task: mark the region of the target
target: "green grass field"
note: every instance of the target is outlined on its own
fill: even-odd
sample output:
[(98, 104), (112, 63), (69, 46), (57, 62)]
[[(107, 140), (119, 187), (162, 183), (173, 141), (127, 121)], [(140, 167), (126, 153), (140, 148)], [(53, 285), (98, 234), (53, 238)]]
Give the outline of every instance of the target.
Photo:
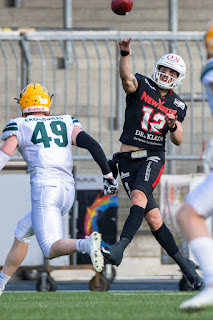
[(209, 319), (213, 319), (213, 307), (204, 311), (191, 314), (182, 313), (177, 309), (181, 302), (194, 295), (194, 293), (188, 292), (44, 292), (46, 293), (34, 292), (21, 293), (17, 292), (4, 292), (0, 298), (0, 320), (77, 320), (83, 319), (87, 320), (91, 319), (104, 320), (127, 320), (141, 319), (146, 320), (161, 320), (190, 319), (194, 320), (198, 319), (202, 320)]

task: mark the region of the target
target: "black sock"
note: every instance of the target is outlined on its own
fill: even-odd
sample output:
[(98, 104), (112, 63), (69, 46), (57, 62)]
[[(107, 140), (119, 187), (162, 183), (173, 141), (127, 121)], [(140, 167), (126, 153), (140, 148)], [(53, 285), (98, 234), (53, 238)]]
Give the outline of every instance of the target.
[(185, 258), (181, 253), (178, 248), (170, 231), (166, 226), (164, 223), (163, 223), (161, 227), (157, 230), (152, 232), (156, 239), (162, 247), (166, 250), (168, 254), (180, 267), (180, 269), (184, 272), (182, 273), (187, 273), (189, 269), (189, 266), (188, 259)]
[(152, 233), (160, 245), (165, 249), (169, 256), (170, 256), (174, 259), (175, 254), (178, 252), (179, 252), (179, 250), (171, 233), (164, 223), (163, 223), (161, 227), (157, 230), (156, 231), (152, 231)]
[[(188, 259), (187, 259), (182, 255), (180, 251), (179, 251), (172, 257), (176, 263), (180, 266), (180, 268), (184, 274), (188, 273), (190, 271), (189, 268), (189, 264)], [(194, 270), (193, 267), (192, 269)]]
[(145, 209), (139, 206), (135, 205), (134, 205), (130, 208), (130, 212), (129, 215), (126, 220), (120, 237), (120, 240), (123, 245), (126, 249), (126, 246), (130, 243), (140, 226), (141, 226), (145, 212)]
[(130, 242), (130, 239), (125, 237), (121, 237), (119, 241), (120, 244), (123, 251), (124, 251)]
[(163, 223), (161, 227), (157, 230), (152, 232), (154, 236), (161, 246), (165, 249), (168, 254), (179, 266), (182, 271), (187, 277), (187, 279), (189, 279), (192, 283), (193, 277), (197, 275), (195, 269), (194, 263), (190, 264), (188, 259), (184, 257), (178, 248), (173, 237), (171, 233), (164, 223)]

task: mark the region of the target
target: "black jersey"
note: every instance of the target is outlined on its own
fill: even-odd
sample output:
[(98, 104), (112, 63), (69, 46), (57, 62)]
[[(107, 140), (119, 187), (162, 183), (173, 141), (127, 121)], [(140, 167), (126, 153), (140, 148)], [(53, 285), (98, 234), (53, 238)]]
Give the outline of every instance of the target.
[(170, 90), (166, 96), (161, 96), (157, 86), (151, 79), (137, 73), (135, 76), (138, 82), (138, 88), (133, 94), (127, 94), (126, 101), (125, 120), (123, 128), (123, 131), (119, 140), (124, 144), (131, 145), (141, 148), (153, 150), (165, 150), (165, 145), (166, 135), (169, 129), (168, 125), (165, 120), (165, 113), (171, 113), (178, 116), (177, 120), (183, 123), (186, 113), (187, 107), (184, 102), (180, 99), (176, 93)]

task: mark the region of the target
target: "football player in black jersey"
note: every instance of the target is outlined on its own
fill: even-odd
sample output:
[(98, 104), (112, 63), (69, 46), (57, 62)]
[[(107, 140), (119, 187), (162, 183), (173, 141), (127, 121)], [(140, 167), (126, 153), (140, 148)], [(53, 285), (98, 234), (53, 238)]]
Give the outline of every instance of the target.
[(179, 250), (170, 231), (163, 222), (158, 208), (153, 197), (153, 191), (159, 181), (165, 165), (165, 141), (167, 133), (170, 132), (170, 138), (173, 143), (178, 146), (182, 143), (183, 135), (183, 128), (182, 123), (185, 117), (187, 107), (184, 103), (173, 90), (178, 88), (185, 77), (186, 69), (185, 63), (179, 55), (172, 53), (164, 55), (157, 61), (152, 74), (152, 79), (137, 73), (134, 75), (130, 73), (129, 58), (131, 52), (130, 39), (122, 39), (119, 43), (121, 56), (120, 59), (120, 76), (123, 88), (127, 95), (126, 100), (125, 120), (122, 133), (120, 138), (121, 144), (120, 152), (115, 154), (110, 162), (111, 168), (115, 177), (118, 162), (119, 174), (126, 192), (130, 198), (131, 206), (129, 215), (126, 220), (119, 240), (115, 245), (108, 247), (102, 247), (102, 251), (105, 257), (113, 264), (118, 266), (122, 260), (124, 251), (133, 238), (142, 223), (143, 218), (145, 218), (154, 236), (159, 243), (180, 267), (183, 273), (195, 289), (200, 289), (202, 280), (195, 270), (195, 266), (194, 262), (185, 258)]

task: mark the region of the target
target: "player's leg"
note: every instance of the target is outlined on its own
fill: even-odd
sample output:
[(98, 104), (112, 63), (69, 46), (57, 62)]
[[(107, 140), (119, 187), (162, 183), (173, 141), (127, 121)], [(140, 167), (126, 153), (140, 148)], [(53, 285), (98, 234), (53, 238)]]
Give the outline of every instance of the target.
[[(68, 241), (64, 243), (59, 240), (63, 240), (62, 210), (64, 202), (64, 192), (63, 185), (59, 184), (58, 186), (45, 186), (37, 188), (33, 188), (31, 192), (32, 206), (32, 222), (34, 231), (39, 245), (43, 253), (46, 258), (52, 258), (67, 254), (72, 254), (75, 250), (75, 241), (71, 239), (65, 239)], [(68, 204), (67, 209), (68, 211), (73, 203), (74, 194), (70, 193), (70, 201)]]
[[(149, 211), (145, 214), (145, 218), (150, 227), (152, 233), (158, 242), (162, 247), (168, 254), (179, 266), (183, 273), (196, 290), (200, 289), (202, 284), (202, 280), (196, 271), (196, 266), (194, 262), (184, 257), (181, 253), (174, 239), (172, 234), (168, 228), (163, 221), (159, 209), (156, 207), (154, 199), (150, 196), (147, 208), (145, 208)], [(155, 207), (152, 209), (150, 208)]]
[(203, 274), (204, 280), (204, 287), (202, 291), (197, 295), (190, 299), (184, 302), (180, 306), (181, 311), (187, 311), (198, 310), (209, 306), (213, 306), (213, 240), (206, 226), (204, 218), (200, 217), (196, 211), (192, 207), (187, 204), (184, 204), (181, 209), (178, 213), (178, 221), (180, 225), (183, 229), (189, 242), (188, 243), (191, 250), (198, 262)]
[(11, 277), (17, 270), (25, 258), (28, 250), (29, 243), (19, 241), (16, 237), (12, 246), (8, 254), (4, 265), (2, 271), (1, 269), (0, 278), (0, 296), (4, 290), (7, 283), (10, 279)]
[(100, 250), (101, 236), (98, 232), (94, 233), (87, 239), (78, 240), (74, 239), (63, 238), (62, 214), (69, 211), (74, 202), (74, 189), (67, 188), (63, 183), (54, 187), (44, 187), (35, 189), (32, 196), (32, 218), (33, 226), (37, 239), (39, 245), (45, 257), (51, 259), (65, 255), (70, 255), (78, 251), (86, 253), (90, 255), (94, 268), (98, 271), (102, 271), (104, 264), (103, 256)]
[[(102, 254), (100, 249), (101, 245), (101, 235), (99, 232), (95, 231), (90, 236), (85, 239), (77, 239), (79, 240), (72, 239), (75, 243), (75, 251), (89, 254), (92, 263), (94, 268), (97, 272), (101, 272), (103, 270), (104, 266), (104, 258)], [(65, 199), (64, 201), (64, 205), (62, 209), (62, 212), (66, 212), (68, 207), (70, 206), (69, 201), (70, 203), (70, 191), (68, 188), (67, 192), (64, 192)], [(73, 198), (71, 206), (73, 205), (75, 191), (73, 189)]]
[(198, 262), (204, 278), (204, 288), (198, 295), (184, 302), (180, 307), (181, 310), (186, 310), (199, 309), (208, 306), (213, 306), (213, 240), (205, 223), (205, 219), (212, 215), (213, 211), (212, 197), (213, 187), (213, 172), (208, 177), (189, 194), (188, 194), (182, 207), (177, 211), (177, 219), (186, 236), (190, 248)]
[(130, 209), (130, 212), (125, 222), (119, 241), (115, 244), (109, 247), (105, 246), (101, 248), (102, 252), (109, 262), (114, 265), (119, 266), (123, 258), (123, 255), (124, 251), (128, 245), (132, 240), (137, 231), (141, 225), (143, 220), (145, 209), (137, 204), (139, 203), (137, 202), (143, 203), (142, 202), (146, 203), (147, 199), (143, 192), (139, 190), (134, 190), (131, 195), (131, 199), (132, 205)]
[(15, 238), (12, 246), (9, 252), (5, 261), (5, 263), (2, 270), (3, 273), (11, 277), (17, 270), (21, 264), (24, 260), (26, 256), (28, 249), (29, 243), (27, 242), (23, 242)]
[(123, 258), (124, 251), (133, 238), (142, 223), (145, 212), (145, 208), (147, 204), (147, 196), (146, 187), (143, 188), (143, 183), (145, 179), (146, 172), (148, 163), (147, 158), (135, 159), (121, 157), (119, 161), (119, 171), (123, 186), (128, 196), (129, 196), (131, 205), (130, 212), (125, 222), (122, 232), (120, 236), (120, 240), (114, 245), (109, 247), (102, 247), (102, 251), (105, 257), (111, 263), (118, 266), (121, 262)]
[(31, 216), (31, 212), (28, 212), (18, 223), (15, 232), (15, 238), (12, 246), (8, 254), (3, 267), (0, 274), (0, 295), (1, 295), (5, 287), (5, 286), (11, 277), (17, 270), (25, 258), (27, 253), (30, 240), (34, 233), (32, 227)]

